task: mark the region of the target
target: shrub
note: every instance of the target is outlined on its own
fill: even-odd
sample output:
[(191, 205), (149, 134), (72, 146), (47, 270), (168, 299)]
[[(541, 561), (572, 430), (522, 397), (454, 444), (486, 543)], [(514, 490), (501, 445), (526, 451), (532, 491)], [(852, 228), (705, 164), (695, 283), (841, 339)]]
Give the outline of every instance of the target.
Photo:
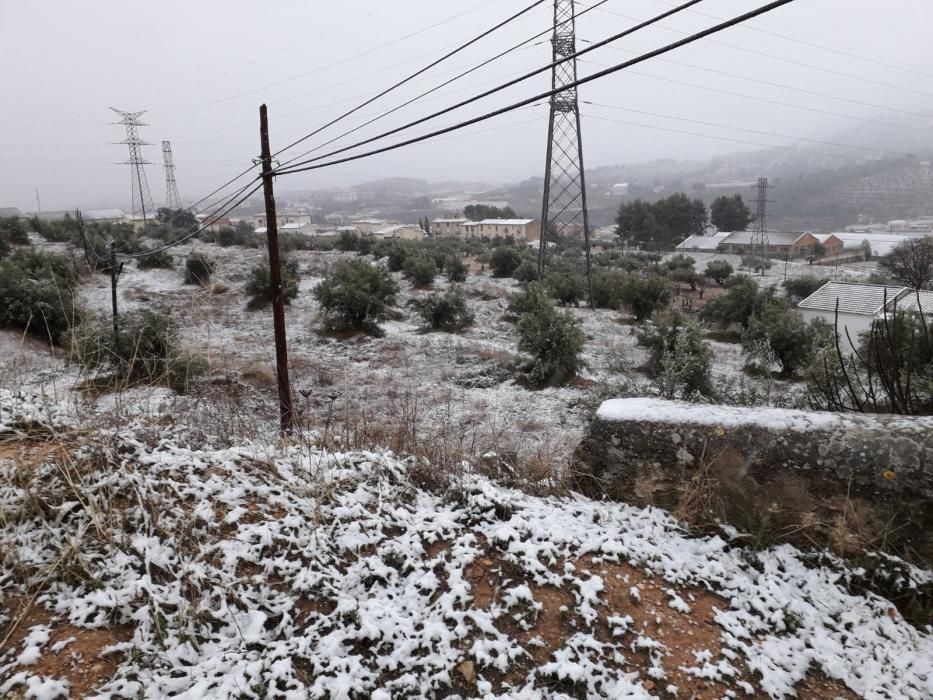
[(623, 289), (623, 303), (628, 306), (637, 321), (642, 321), (648, 318), (657, 311), (667, 306), (671, 299), (671, 291), (670, 282), (665, 278), (655, 275), (641, 276), (630, 274)]
[(388, 318), (390, 309), (395, 302), (399, 289), (396, 282), (385, 268), (371, 265), (364, 260), (341, 260), (314, 290), (314, 295), (320, 304), (324, 315), (324, 328), (333, 331), (364, 331), (374, 335), (383, 335), (378, 324)]
[(239, 225), (235, 228), (227, 227), (222, 228), (213, 234), (207, 237), (220, 247), (242, 246), (248, 247), (257, 245), (259, 238), (248, 225), (244, 226)]
[(732, 266), (728, 261), (720, 259), (715, 259), (707, 263), (704, 273), (706, 277), (712, 279), (720, 285), (723, 285), (728, 278), (733, 274), (734, 270)]
[[(274, 292), (272, 286), (270, 265), (267, 257), (265, 260), (252, 268), (244, 290), (251, 298), (249, 304), (252, 309), (273, 302)], [(297, 261), (283, 258), (280, 262), (280, 272), (283, 290), (284, 303), (289, 304), (298, 295), (300, 278)]]
[(538, 266), (533, 260), (524, 260), (514, 272), (513, 277), (519, 282), (525, 284), (538, 280)]
[(156, 268), (169, 269), (174, 269), (174, 257), (165, 250), (159, 250), (159, 251), (146, 254), (146, 255), (138, 260), (137, 265), (138, 269), (152, 269)]
[(699, 326), (688, 321), (675, 310), (659, 315), (655, 323), (638, 333), (638, 343), (649, 350), (649, 358), (645, 368), (656, 383), (661, 394), (666, 398), (686, 398), (698, 394), (709, 397), (712, 393), (710, 380), (711, 352), (709, 344), (704, 341)]
[(751, 354), (757, 344), (766, 343), (781, 366), (783, 375), (791, 375), (808, 364), (811, 354), (811, 331), (798, 311), (778, 299), (765, 304), (750, 317), (747, 327), (742, 335), (742, 344), (747, 354)]
[(360, 238), (357, 234), (347, 231), (341, 231), (338, 235), (335, 244), (336, 249), (345, 252), (358, 250), (360, 245)]
[(358, 255), (363, 256), (373, 253), (376, 245), (375, 239), (370, 236), (364, 236), (359, 239), (357, 250)]
[(679, 267), (671, 271), (671, 278), (678, 286), (683, 285), (689, 286), (691, 290), (696, 291), (699, 285), (705, 281), (704, 277), (691, 268)]
[(410, 252), (408, 248), (403, 244), (398, 242), (394, 242), (388, 249), (386, 255), (387, 259), (388, 271), (397, 272), (403, 270), (405, 264)]
[(742, 256), (742, 266), (752, 270), (755, 272), (762, 272), (771, 268), (774, 263), (769, 259), (750, 255)]
[(805, 275), (800, 277), (788, 279), (782, 284), (789, 298), (795, 301), (799, 301), (808, 297), (819, 289), (829, 281), (828, 278), (821, 278), (814, 275)]
[(664, 262), (668, 270), (672, 271), (679, 270), (693, 270), (696, 262), (696, 260), (692, 257), (681, 254), (677, 254)]
[(586, 285), (582, 276), (574, 274), (555, 273), (548, 274), (544, 281), (546, 287), (553, 298), (562, 306), (578, 306), (580, 301), (586, 297), (587, 293)]
[(452, 333), (462, 330), (473, 323), (475, 317), (469, 310), (463, 294), (457, 289), (452, 289), (443, 294), (435, 293), (423, 298), (410, 300), (409, 304), (422, 318), (426, 328)]
[(433, 260), (423, 255), (412, 255), (406, 259), (404, 267), (404, 276), (411, 281), (414, 286), (419, 287), (431, 286), (438, 272)]
[(102, 319), (82, 324), (72, 331), (70, 347), (72, 358), (86, 369), (111, 368), (115, 374), (114, 379), (120, 383), (138, 381), (167, 384), (179, 391), (186, 391), (195, 377), (203, 373), (207, 366), (202, 360), (183, 351), (179, 346), (177, 328), (173, 319), (167, 314), (149, 310), (140, 310), (121, 315), (118, 335), (114, 336), (110, 321)]
[(447, 258), (445, 265), (446, 275), (450, 283), (466, 282), (468, 271), (467, 267), (461, 258), (456, 255), (452, 255)]
[(507, 309), (510, 315), (516, 317), (533, 312), (541, 308), (551, 306), (552, 304), (548, 296), (546, 289), (542, 283), (536, 282), (531, 282), (523, 290), (514, 294), (510, 298)]
[(593, 275), (593, 305), (598, 308), (605, 308), (617, 310), (622, 306), (626, 297), (625, 290), (630, 278), (627, 273), (616, 270), (600, 270)]
[(22, 245), (26, 245), (30, 243), (27, 231), (18, 217), (9, 217), (5, 218), (0, 218), (0, 238), (4, 239), (12, 244)]
[(737, 275), (728, 279), (724, 286), (727, 291), (723, 294), (707, 302), (699, 313), (702, 321), (716, 323), (723, 327), (735, 324), (746, 328), (752, 315), (767, 302), (773, 299), (773, 291), (769, 288), (765, 290), (759, 290), (758, 284), (751, 278), (745, 275)]
[(8, 241), (0, 234), (0, 259), (5, 257), (11, 252), (11, 247)]
[(215, 271), (216, 265), (214, 261), (206, 255), (199, 253), (193, 253), (187, 258), (185, 264), (185, 275), (184, 280), (186, 284), (194, 284), (202, 286), (208, 285)]
[(489, 263), (494, 276), (499, 278), (511, 276), (522, 262), (522, 257), (519, 251), (515, 248), (511, 246), (501, 246), (494, 249), (490, 254)]
[(76, 277), (72, 261), (64, 256), (48, 254), (31, 248), (21, 248), (13, 251), (0, 262), (0, 327), (8, 327), (26, 330), (36, 336), (58, 344), (64, 341), (70, 328), (81, 320), (81, 310), (77, 307), (74, 291)]
[(527, 369), (529, 381), (535, 386), (554, 386), (559, 385), (575, 377), (582, 365), (579, 356), (584, 346), (584, 336), (572, 314), (568, 311), (559, 312), (550, 304), (540, 305), (523, 314), (517, 323), (518, 337), (518, 349), (531, 355), (533, 359)]

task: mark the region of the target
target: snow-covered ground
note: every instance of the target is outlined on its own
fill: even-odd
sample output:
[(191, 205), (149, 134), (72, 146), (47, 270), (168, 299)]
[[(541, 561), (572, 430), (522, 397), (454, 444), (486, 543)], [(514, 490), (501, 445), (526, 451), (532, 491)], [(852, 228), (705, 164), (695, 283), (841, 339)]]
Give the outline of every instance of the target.
[[(384, 324), (385, 337), (340, 339), (321, 334), (319, 308), (311, 293), (327, 269), (343, 257), (356, 257), (352, 252), (291, 252), (302, 273), (299, 295), (286, 310), (291, 376), (302, 421), (315, 428), (326, 423), (331, 441), (347, 447), (379, 443), (410, 452), (414, 445), (444, 445), (450, 459), (495, 453), (513, 461), (558, 465), (567, 461), (599, 399), (610, 393), (651, 394), (650, 382), (636, 370), (647, 359), (624, 315), (606, 310), (573, 309), (587, 336), (583, 357), (587, 365), (579, 382), (563, 387), (529, 392), (506, 367), (517, 355), (515, 327), (503, 318), (509, 295), (518, 289), (512, 279), (493, 279), (488, 272), (471, 274), (463, 287), (477, 322), (462, 334), (422, 333), (407, 300), (428, 293), (415, 290), (397, 274), (402, 289), (397, 319)], [(248, 311), (243, 287), (251, 268), (264, 260), (263, 251), (236, 247), (223, 248), (197, 241), (174, 249), (177, 270), (140, 270), (128, 262), (119, 283), (120, 309), (164, 307), (177, 319), (185, 345), (210, 360), (213, 403), (225, 385), (237, 391), (237, 409), (248, 408), (248, 417), (226, 431), (231, 439), (272, 435), (277, 423), (271, 312), (267, 309)], [(800, 394), (800, 386), (751, 378), (740, 372), (745, 360), (738, 345), (714, 341), (713, 376), (729, 392), (783, 405), (792, 404)], [(204, 252), (218, 262), (214, 285), (205, 289), (182, 284), (181, 269), (185, 257), (193, 251)], [(109, 278), (99, 274), (80, 286), (81, 301), (105, 316), (110, 313)], [(175, 404), (196, 410), (208, 408), (194, 397), (177, 399)], [(447, 280), (439, 276), (434, 288), (445, 289)], [(63, 370), (65, 379), (75, 380), (74, 370)]]
[[(872, 698), (923, 700), (933, 697), (933, 629), (910, 626), (887, 599), (849, 593), (844, 582), (851, 571), (839, 561), (822, 565), (788, 545), (755, 552), (725, 534), (693, 538), (666, 512), (577, 497), (537, 497), (498, 485), (466, 468), (440, 475), (428, 465), (382, 452), (328, 452), (310, 444), (255, 441), (217, 447), (213, 437), (166, 424), (155, 415), (102, 422), (41, 397), (0, 391), (0, 697), (353, 698), (440, 697), (527, 698)], [(933, 580), (930, 573), (910, 568), (915, 585)]]

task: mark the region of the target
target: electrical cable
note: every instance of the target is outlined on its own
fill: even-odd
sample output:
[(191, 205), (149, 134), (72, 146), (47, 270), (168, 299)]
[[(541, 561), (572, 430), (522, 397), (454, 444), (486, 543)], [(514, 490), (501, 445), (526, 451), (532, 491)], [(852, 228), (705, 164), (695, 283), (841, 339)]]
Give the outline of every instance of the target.
[[(294, 164), (301, 165), (315, 162), (344, 152), (386, 137), (420, 124), (489, 96), (553, 68), (560, 64), (578, 57), (638, 31), (668, 17), (699, 3), (704, 0), (690, 0), (671, 10), (665, 12), (586, 48), (520, 76), (505, 83), (454, 105), (399, 127), (349, 146)], [(537, 97), (529, 100), (529, 103), (537, 100)]]
[[(380, 120), (450, 84), (461, 78), (466, 76), (554, 31), (555, 27), (548, 27), (547, 29), (466, 70), (438, 85), (385, 112), (337, 136), (282, 163), (279, 167), (284, 167), (341, 139), (375, 122)], [(585, 9), (570, 19), (562, 21), (559, 26), (564, 25), (605, 4), (609, 0), (601, 0), (595, 4)]]
[(535, 0), (531, 4), (452, 50), (405, 78), (399, 81), (367, 100), (315, 130), (273, 153), (274, 157), (312, 137), (332, 125), (349, 116), (436, 66), (451, 57), (457, 54), (515, 20), (524, 15), (548, 0)]
[(603, 108), (640, 114), (719, 128), (729, 129), (778, 138), (784, 138), (818, 144), (891, 155), (905, 158), (911, 154), (883, 149), (809, 138), (746, 128), (666, 114), (630, 108), (607, 105), (590, 101), (581, 100), (580, 103)]
[[(710, 40), (710, 42), (732, 49), (784, 62), (841, 77), (852, 79), (879, 86), (913, 93), (927, 97), (933, 97), (933, 93), (899, 85), (884, 82), (845, 72), (823, 67), (757, 50), (718, 40)], [(602, 7), (601, 12), (633, 21), (637, 18)], [(671, 27), (659, 25), (659, 28), (682, 35), (687, 35), (689, 32)], [(708, 15), (715, 20), (716, 16)]]
[[(756, 9), (672, 43), (611, 67), (576, 80), (567, 84), (462, 122), (435, 131), (417, 138), (404, 141), (360, 154), (318, 164), (310, 164), (281, 171), (274, 170), (274, 174), (289, 174), (311, 170), (356, 160), (400, 148), (489, 119), (565, 91), (593, 81), (677, 49), (751, 19), (765, 14), (796, 0), (775, 0)], [(433, 117), (427, 117), (389, 133), (394, 133), (399, 130), (427, 120)], [(376, 139), (370, 139), (359, 144), (342, 149), (341, 152)], [(328, 157), (328, 155), (316, 157), (313, 161)]]

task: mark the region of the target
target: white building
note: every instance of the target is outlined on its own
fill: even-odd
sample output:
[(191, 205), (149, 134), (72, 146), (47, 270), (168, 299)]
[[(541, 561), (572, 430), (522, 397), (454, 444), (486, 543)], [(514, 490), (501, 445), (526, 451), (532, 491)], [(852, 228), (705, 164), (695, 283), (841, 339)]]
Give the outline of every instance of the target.
[(925, 316), (933, 314), (933, 291), (917, 291), (904, 287), (853, 283), (829, 282), (797, 305), (806, 323), (818, 318), (836, 326), (842, 347), (858, 347), (860, 334), (870, 331), (873, 321), (896, 311), (921, 311)]
[(492, 238), (497, 236), (506, 237), (510, 236), (516, 239), (525, 240), (538, 240), (540, 236), (540, 222), (535, 219), (487, 219), (479, 222), (478, 234), (485, 238)]

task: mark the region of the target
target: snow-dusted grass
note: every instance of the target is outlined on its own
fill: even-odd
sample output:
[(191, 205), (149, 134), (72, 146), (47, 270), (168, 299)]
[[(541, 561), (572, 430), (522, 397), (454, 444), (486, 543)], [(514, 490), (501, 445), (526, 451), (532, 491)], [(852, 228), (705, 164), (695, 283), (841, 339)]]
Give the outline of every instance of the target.
[[(254, 442), (215, 449), (205, 437), (136, 419), (116, 429), (73, 432), (59, 427), (75, 420), (67, 407), (52, 413), (28, 398), (0, 395), (0, 433), (44, 424), (66, 449), (31, 467), (0, 459), (0, 588), (6, 601), (32, 597), (50, 618), (23, 631), (0, 658), (0, 694), (26, 690), (41, 698), (66, 697), (68, 682), (44, 673), (43, 658), (52, 652), (48, 632), (61, 623), (80, 628), (129, 628), (128, 637), (105, 651), (117, 664), (95, 697), (262, 698), (349, 697), (688, 698), (702, 680), (741, 696), (743, 687), (773, 698), (792, 697), (797, 685), (815, 670), (843, 683), (860, 697), (922, 699), (933, 696), (933, 632), (909, 626), (884, 598), (847, 594), (840, 570), (815, 566), (789, 545), (755, 553), (719, 536), (692, 538), (665, 512), (573, 497), (536, 497), (500, 486), (468, 470), (458, 474), (451, 489), (429, 493), (412, 482), (412, 463), (383, 452), (329, 452), (310, 446)], [(625, 561), (659, 582), (665, 614), (688, 620), (702, 597), (715, 593), (712, 614), (719, 635), (695, 647), (689, 662), (676, 660), (660, 622), (635, 624), (647, 585), (607, 573)], [(483, 603), (475, 568), (498, 567), (498, 584)], [(542, 637), (537, 622), (546, 615), (560, 616), (559, 634)], [(550, 600), (565, 594), (559, 614)], [(13, 613), (7, 609), (0, 624), (6, 630)]]

